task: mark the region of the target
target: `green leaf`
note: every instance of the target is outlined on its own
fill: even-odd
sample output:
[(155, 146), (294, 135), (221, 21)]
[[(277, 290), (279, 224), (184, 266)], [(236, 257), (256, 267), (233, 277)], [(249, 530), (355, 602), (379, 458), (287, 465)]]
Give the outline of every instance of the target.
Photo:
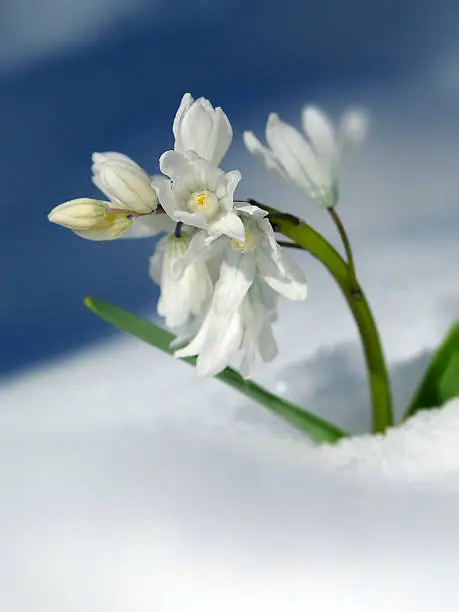
[(419, 411), (439, 407), (454, 397), (459, 397), (459, 320), (451, 327), (444, 340), (436, 351), (418, 388), (404, 416), (404, 420), (418, 412)]
[[(334, 442), (348, 435), (332, 424), (275, 395), (251, 381), (243, 379), (234, 369), (227, 368), (216, 377), (217, 378), (276, 413), (314, 439), (321, 442)], [(112, 304), (95, 298), (87, 297), (85, 303), (88, 308), (107, 322), (151, 345), (156, 347), (165, 352), (171, 354), (170, 344), (174, 337), (171, 333)], [(195, 365), (196, 358), (184, 358), (186, 362)]]

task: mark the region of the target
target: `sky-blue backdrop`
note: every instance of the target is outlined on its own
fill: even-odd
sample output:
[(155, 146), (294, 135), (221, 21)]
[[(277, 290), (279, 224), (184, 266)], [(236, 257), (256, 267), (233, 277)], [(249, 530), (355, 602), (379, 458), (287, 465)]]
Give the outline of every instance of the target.
[(244, 114), (260, 107), (259, 122), (248, 126), (262, 133), (267, 111), (276, 109), (276, 100), (307, 95), (311, 99), (326, 86), (345, 87), (357, 81), (382, 83), (388, 88), (422, 70), (435, 54), (446, 53), (459, 28), (459, 3), (455, 0), (289, 0), (271, 3), (261, 0), (234, 0), (154, 2), (116, 2), (116, 14), (106, 0), (58, 3), (48, 0), (38, 6), (29, 0), (6, 0), (0, 10), (0, 93), (1, 231), (0, 372), (4, 374), (94, 339), (110, 331), (81, 305), (84, 295), (97, 295), (128, 308), (143, 310), (153, 307), (158, 292), (146, 275), (147, 261), (152, 249), (151, 241), (127, 241), (101, 244), (82, 241), (45, 220), (50, 207), (73, 197), (97, 194), (90, 181), (90, 153), (95, 150), (121, 150), (153, 173), (159, 154), (172, 145), (170, 126), (181, 95), (186, 91), (206, 96), (226, 110), (240, 136)]

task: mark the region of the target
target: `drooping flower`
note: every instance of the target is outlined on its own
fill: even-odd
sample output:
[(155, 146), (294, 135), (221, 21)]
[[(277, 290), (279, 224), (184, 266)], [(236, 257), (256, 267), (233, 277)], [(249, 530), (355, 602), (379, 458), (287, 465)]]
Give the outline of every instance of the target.
[(192, 315), (198, 316), (205, 310), (211, 298), (213, 287), (210, 276), (204, 262), (197, 261), (189, 265), (178, 280), (172, 272), (173, 266), (183, 258), (190, 240), (189, 234), (182, 232), (180, 236), (171, 235), (165, 236), (157, 243), (155, 253), (150, 259), (150, 276), (160, 287), (161, 291), (157, 309), (159, 315), (165, 317), (166, 325), (170, 328), (178, 328), (186, 324)]
[(306, 137), (292, 126), (284, 122), (273, 112), (269, 117), (266, 129), (266, 139), (269, 146), (264, 146), (252, 132), (244, 132), (244, 141), (247, 148), (251, 153), (260, 158), (268, 169), (277, 171), (283, 178), (294, 183), (314, 202), (320, 207), (331, 208), (337, 204), (339, 197), (339, 174), (345, 155), (360, 145), (366, 135), (368, 124), (368, 116), (363, 110), (349, 109), (343, 115), (338, 129), (336, 130), (327, 116), (319, 109), (313, 106), (305, 106), (302, 115), (302, 124)]
[(241, 178), (240, 171), (224, 172), (215, 165), (192, 151), (187, 151), (185, 155), (174, 151), (168, 151), (160, 157), (160, 168), (163, 174), (171, 179), (157, 180), (153, 182), (161, 205), (170, 218), (177, 222), (182, 222), (189, 225), (206, 230), (212, 236), (226, 235), (241, 242), (245, 240), (243, 223), (234, 209), (234, 191)]
[(277, 242), (266, 212), (258, 207), (246, 204), (236, 206), (235, 209), (239, 214), (244, 227), (245, 239), (243, 243), (234, 238), (230, 240), (225, 236), (210, 236), (204, 232), (195, 232), (183, 257), (174, 267), (174, 273), (178, 279), (188, 265), (197, 260), (207, 260), (223, 252), (219, 278), (214, 297), (214, 305), (218, 311), (233, 310), (240, 304), (256, 276), (260, 277), (276, 292), (291, 300), (305, 300), (307, 293), (307, 284), (303, 271), (282, 249)]
[[(185, 336), (189, 344), (175, 351), (174, 355), (179, 358), (193, 355), (197, 355), (197, 373), (202, 376), (214, 376), (228, 366), (236, 353), (242, 350), (242, 359), (240, 365), (240, 372), (244, 378), (250, 378), (257, 352), (264, 362), (272, 361), (279, 351), (273, 333), (272, 324), (277, 319), (276, 309), (270, 306), (270, 300), (266, 301), (264, 294), (269, 292), (273, 295), (271, 301), (277, 302), (277, 294), (258, 277), (251, 286), (240, 305), (236, 310), (218, 314), (210, 307), (204, 318), (199, 319), (190, 326), (194, 333), (189, 333)], [(179, 343), (184, 345), (184, 336)]]
[(218, 280), (215, 285), (212, 301), (199, 329), (188, 345), (176, 351), (174, 356), (181, 357), (197, 355), (197, 370), (200, 375), (213, 376), (226, 367), (237, 350), (242, 347), (246, 351), (242, 366), (245, 376), (249, 374), (257, 348), (266, 360), (274, 357), (276, 351), (272, 333), (271, 324), (275, 317), (275, 302), (272, 295), (276, 293), (293, 300), (305, 300), (307, 293), (307, 283), (302, 270), (285, 254), (277, 243), (270, 222), (265, 217), (266, 213), (257, 207), (248, 205), (239, 207), (245, 228), (246, 240), (243, 245), (236, 240), (221, 236), (212, 240), (202, 231), (195, 234), (180, 263), (172, 269), (172, 275), (179, 279), (189, 265), (224, 253)]
[(173, 123), (173, 131), (175, 138), (175, 151), (184, 154), (188, 151), (194, 151), (204, 159), (218, 166), (226, 153), (231, 143), (233, 134), (231, 125), (226, 115), (220, 107), (214, 108), (208, 100), (202, 97), (194, 100), (190, 93), (186, 93), (183, 97)]
[(255, 279), (241, 306), (242, 311), (243, 331), (241, 346), (243, 357), (239, 367), (240, 372), (244, 378), (250, 378), (257, 352), (265, 363), (271, 361), (278, 355), (278, 347), (274, 335), (272, 326), (277, 318), (277, 300), (279, 295), (260, 279)]

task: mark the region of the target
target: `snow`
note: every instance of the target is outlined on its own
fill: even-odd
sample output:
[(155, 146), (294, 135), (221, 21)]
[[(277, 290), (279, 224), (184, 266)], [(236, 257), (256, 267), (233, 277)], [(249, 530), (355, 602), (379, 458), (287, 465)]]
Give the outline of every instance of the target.
[(385, 436), (359, 436), (333, 447), (316, 447), (279, 420), (217, 381), (198, 380), (193, 369), (130, 339), (118, 339), (45, 368), (37, 369), (3, 384), (0, 390), (0, 485), (3, 495), (0, 511), (2, 551), (0, 574), (2, 609), (12, 612), (80, 612), (258, 610), (428, 611), (457, 609), (459, 603), (458, 566), (459, 401), (453, 401), (442, 410), (423, 413)]

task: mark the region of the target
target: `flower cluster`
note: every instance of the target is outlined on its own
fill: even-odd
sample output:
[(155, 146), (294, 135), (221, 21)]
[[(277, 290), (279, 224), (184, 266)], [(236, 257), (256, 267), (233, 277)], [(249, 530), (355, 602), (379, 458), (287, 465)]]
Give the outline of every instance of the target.
[[(150, 260), (150, 275), (160, 286), (158, 309), (167, 326), (179, 334), (174, 342), (176, 357), (197, 356), (197, 370), (202, 375), (215, 375), (227, 366), (236, 352), (242, 351), (241, 373), (249, 378), (257, 351), (264, 361), (272, 360), (278, 351), (272, 328), (276, 315), (279, 295), (291, 300), (305, 300), (308, 285), (302, 270), (284, 252), (277, 242), (266, 212), (257, 206), (235, 200), (234, 193), (241, 178), (239, 170), (224, 172), (219, 166), (231, 143), (233, 134), (230, 122), (221, 108), (215, 108), (204, 97), (194, 100), (188, 92), (183, 97), (173, 123), (174, 149), (165, 152), (159, 159), (160, 175), (150, 176), (130, 158), (117, 152), (93, 153), (93, 182), (105, 196), (104, 200), (81, 198), (63, 203), (50, 211), (49, 220), (72, 230), (79, 236), (92, 240), (112, 240), (121, 237), (148, 237), (163, 233)], [(309, 108), (304, 113), (305, 128), (311, 139), (310, 146), (296, 130), (272, 115), (268, 121), (267, 138), (272, 150), (262, 146), (252, 133), (246, 133), (244, 137), (249, 150), (262, 157), (267, 166), (276, 170), (303, 188), (313, 200), (326, 206), (336, 204), (336, 166), (344, 148), (359, 139), (363, 131), (363, 121), (349, 114), (344, 118), (340, 136), (336, 137), (327, 119), (316, 110)]]

